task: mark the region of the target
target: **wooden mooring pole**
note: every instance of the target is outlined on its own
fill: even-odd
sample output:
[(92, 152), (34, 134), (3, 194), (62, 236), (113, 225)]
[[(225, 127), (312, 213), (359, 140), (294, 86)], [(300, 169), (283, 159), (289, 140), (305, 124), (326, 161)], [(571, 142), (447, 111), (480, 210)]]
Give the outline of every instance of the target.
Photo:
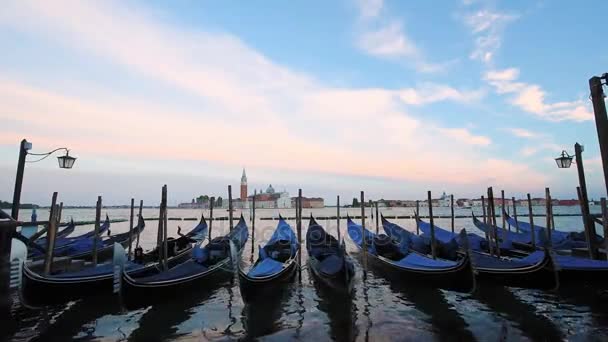
[(455, 223), (454, 218), (455, 220), (454, 213), (454, 197), (452, 193), (450, 196), (451, 218), (451, 230), (453, 234), (455, 230)]
[(232, 194), (232, 190), (231, 185), (228, 185), (228, 189), (229, 205), (229, 226), (231, 232), (233, 228), (233, 211)]
[(518, 219), (517, 214), (517, 210), (516, 201), (515, 197), (512, 197), (513, 215), (514, 215), (516, 232), (518, 233), (520, 232)]
[(606, 259), (608, 260), (608, 210), (606, 200), (606, 198), (602, 197), (600, 201), (602, 209), (602, 218), (604, 237), (604, 251)]
[(492, 226), (495, 244), (496, 255), (499, 257), (501, 256), (498, 232), (496, 216), (495, 207), (495, 202), (493, 192), (493, 188), (489, 186), (488, 191), (488, 198), (490, 210), (490, 221)]
[(95, 225), (93, 245), (93, 252), (92, 261), (94, 266), (96, 266), (98, 262), (98, 247), (100, 224), (101, 215), (102, 201), (102, 197), (98, 196), (96, 207)]
[[(420, 216), (419, 207), (419, 200), (416, 200), (416, 216)], [(419, 223), (417, 218), (416, 220), (416, 235), (420, 235), (419, 232)]]
[(60, 202), (59, 204), (57, 216), (57, 220), (58, 226), (59, 226), (62, 220), (62, 214), (63, 206), (63, 202)]
[(341, 242), (340, 223), (340, 197), (338, 194), (337, 199), (337, 206), (336, 204), (337, 210), (336, 216), (337, 224), (337, 233), (338, 241)]
[(168, 269), (168, 234), (167, 230), (168, 222), (168, 212), (167, 208), (168, 204), (167, 199), (167, 185), (163, 185), (162, 197), (163, 205), (163, 260), (163, 266), (165, 271), (169, 270)]
[[(138, 225), (139, 223), (139, 219), (140, 217), (143, 221), (143, 200), (140, 200), (138, 215)], [(138, 232), (136, 239), (136, 248), (140, 247), (139, 246), (139, 238), (141, 234), (139, 233)]]
[(211, 197), (209, 207), (209, 221), (208, 238), (210, 242), (212, 239), (212, 228), (214, 219), (213, 217), (213, 213), (215, 202), (215, 197)]
[(58, 193), (54, 192), (52, 196), (52, 201), (50, 209), (49, 220), (49, 227), (47, 231), (46, 250), (45, 258), (44, 263), (44, 274), (49, 275), (52, 270), (52, 266), (57, 228), (57, 219), (56, 221), (57, 209), (56, 204)]
[(532, 247), (536, 249), (536, 239), (535, 228), (534, 223), (532, 206), (531, 197), (530, 193), (527, 193), (528, 211), (530, 227), (531, 227), (531, 239)]
[(488, 243), (488, 250), (490, 254), (490, 255), (494, 255), (493, 250), (494, 250), (491, 235), (491, 221), (489, 220), (490, 208), (489, 204), (488, 202), (488, 207), (486, 209), (486, 203), (485, 198), (482, 194), (481, 198), (482, 206), (483, 217), (483, 221), (484, 225), (488, 226), (489, 225), (490, 226), (490, 230), (485, 232), (485, 238)]
[(594, 259), (594, 254), (592, 248), (591, 237), (591, 233), (590, 229), (588, 229), (589, 222), (588, 211), (584, 209), (589, 206), (584, 204), (584, 197), (583, 195), (580, 187), (577, 187), (577, 193), (579, 201), (581, 207), (581, 211), (583, 222), (585, 226), (585, 234), (588, 246), (588, 254), (590, 259)]
[(431, 232), (431, 251), (433, 259), (436, 259), (436, 252), (435, 231), (432, 204), (432, 196), (431, 191), (428, 191), (427, 194), (428, 207), (429, 213), (429, 217)]
[(252, 235), (251, 252), (253, 255), (255, 248), (255, 220), (256, 208), (256, 204), (257, 190), (254, 190), (254, 194), (252, 202)]
[(361, 216), (362, 236), (363, 262), (363, 266), (365, 272), (367, 269), (367, 243), (365, 229), (365, 210), (364, 191), (361, 191), (360, 194)]
[(375, 209), (376, 219), (376, 234), (379, 234), (379, 212), (378, 201), (375, 201)]
[(302, 252), (303, 245), (302, 238), (302, 189), (298, 189), (298, 201), (296, 210), (297, 212), (296, 219), (297, 217), (297, 233), (298, 243), (300, 244), (300, 248), (298, 250), (298, 272), (299, 280), (301, 280), (302, 262), (301, 256)]
[(131, 260), (132, 246), (133, 234), (134, 214), (134, 207), (135, 201), (133, 197), (131, 200), (130, 210), (129, 231), (129, 237), (128, 256), (127, 254), (128, 260)]
[(545, 193), (546, 225), (546, 233), (549, 246), (552, 246), (552, 237), (551, 226), (552, 222), (551, 217), (551, 199), (550, 190), (547, 186), (545, 189)]
[[(502, 222), (503, 236), (504, 234), (504, 230), (507, 229), (506, 226), (506, 217), (505, 212), (506, 214), (505, 198), (505, 194), (504, 190), (501, 190), (501, 212)], [(508, 230), (511, 231), (510, 225), (509, 224)]]

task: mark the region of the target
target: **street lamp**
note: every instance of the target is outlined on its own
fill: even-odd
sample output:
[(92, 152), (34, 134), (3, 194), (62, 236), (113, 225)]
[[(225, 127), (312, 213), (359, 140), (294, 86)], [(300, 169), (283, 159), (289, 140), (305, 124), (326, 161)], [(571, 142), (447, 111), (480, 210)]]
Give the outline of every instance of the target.
[(562, 150), (561, 156), (557, 158), (555, 158), (558, 168), (570, 168), (570, 167), (572, 163), (573, 156), (571, 156), (564, 150), (563, 152)]
[[(33, 153), (29, 152), (32, 148), (32, 143), (24, 139), (21, 142), (20, 151), (17, 169), (11, 215), (13, 219), (18, 220), (20, 201), (24, 171), (26, 162), (31, 163), (40, 162), (56, 152), (60, 151), (64, 151), (65, 155), (57, 157), (58, 161), (59, 167), (65, 169), (71, 169), (76, 161), (75, 157), (69, 155), (69, 149), (64, 147), (55, 149), (49, 152), (43, 153)], [(42, 157), (35, 160), (26, 160), (28, 155), (37, 156)]]

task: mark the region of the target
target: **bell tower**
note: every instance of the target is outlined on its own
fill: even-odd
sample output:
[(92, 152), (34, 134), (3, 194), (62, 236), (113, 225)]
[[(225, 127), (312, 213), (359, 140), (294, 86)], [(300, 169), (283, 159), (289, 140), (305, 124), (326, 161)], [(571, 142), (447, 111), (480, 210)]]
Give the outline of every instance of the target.
[(240, 187), (240, 199), (243, 201), (247, 201), (247, 178), (246, 173), (244, 167), (243, 169)]

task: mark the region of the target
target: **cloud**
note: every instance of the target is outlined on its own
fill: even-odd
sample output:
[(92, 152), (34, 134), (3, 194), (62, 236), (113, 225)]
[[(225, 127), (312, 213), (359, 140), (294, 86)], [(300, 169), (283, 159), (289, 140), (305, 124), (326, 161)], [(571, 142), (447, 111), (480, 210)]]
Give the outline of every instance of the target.
[(463, 103), (471, 103), (480, 100), (485, 94), (483, 90), (460, 90), (446, 85), (430, 83), (425, 83), (417, 88), (409, 88), (400, 90), (397, 92), (399, 97), (404, 103), (412, 105), (422, 105), (442, 101), (451, 101)]
[(562, 151), (562, 147), (554, 143), (539, 143), (541, 144), (536, 144), (533, 146), (527, 146), (523, 148), (520, 152), (523, 156), (528, 157), (530, 157), (542, 151), (547, 151), (554, 152), (558, 153)]
[(582, 100), (564, 102), (548, 103), (545, 98), (547, 94), (539, 85), (521, 82), (517, 82), (519, 75), (519, 70), (515, 68), (510, 68), (502, 70), (491, 70), (486, 72), (484, 76), (485, 81), (493, 86), (498, 94), (513, 94), (509, 101), (513, 105), (544, 120), (557, 122), (562, 121), (572, 121), (579, 122), (593, 120), (593, 115), (589, 108), (589, 105)]
[[(197, 105), (187, 106), (168, 96), (141, 98), (141, 94), (120, 93), (88, 82), (84, 74), (76, 92), (39, 80), (35, 85), (9, 78), (0, 78), (0, 118), (5, 122), (15, 120), (30, 133), (0, 129), (0, 144), (13, 144), (18, 136), (29, 135), (40, 148), (66, 144), (77, 154), (91, 158), (127, 158), (131, 160), (172, 160), (179, 169), (184, 161), (202, 161), (237, 167), (246, 166), (293, 172), (382, 178), (397, 183), (405, 181), (477, 184), (484, 181), (478, 175), (485, 174), (519, 189), (544, 180), (544, 175), (517, 163), (490, 159), (479, 152), (479, 146), (491, 146), (490, 139), (466, 128), (448, 127), (411, 114), (408, 107), (443, 101), (469, 103), (478, 100), (484, 93), (474, 90), (461, 90), (447, 85), (427, 83), (417, 87), (399, 89), (335, 87), (323, 83), (311, 75), (296, 71), (276, 63), (232, 35), (187, 30), (159, 19), (142, 9), (130, 10), (115, 2), (39, 2), (20, 1), (7, 4), (0, 16), (0, 23), (20, 32), (26, 32), (68, 54), (72, 52), (85, 56), (92, 64), (100, 60), (122, 72), (128, 71), (149, 87), (157, 86), (196, 97)], [(455, 166), (446, 171), (445, 165)]]
[(360, 17), (365, 20), (372, 19), (378, 17), (380, 14), (384, 5), (384, 0), (356, 0), (356, 4), (359, 11)]
[(483, 136), (479, 136), (471, 134), (469, 130), (462, 128), (441, 128), (437, 130), (441, 133), (451, 137), (467, 144), (472, 145), (487, 146), (491, 144), (491, 140), (487, 137)]
[(410, 36), (405, 32), (403, 22), (386, 16), (382, 16), (383, 2), (375, 0), (373, 1), (358, 1), (359, 14), (360, 18), (365, 19), (360, 22), (359, 32), (357, 36), (356, 44), (359, 49), (369, 55), (380, 58), (398, 62), (404, 62), (408, 65), (413, 67), (416, 71), (424, 73), (433, 73), (443, 71), (455, 62), (449, 61), (439, 63), (429, 62), (425, 55)]
[(504, 130), (519, 138), (524, 138), (531, 139), (536, 138), (540, 136), (540, 134), (531, 131), (526, 129), (520, 128), (505, 128)]
[(502, 42), (502, 35), (507, 24), (517, 19), (518, 15), (497, 12), (484, 9), (464, 15), (464, 22), (471, 30), (472, 35), (475, 37), (474, 45), (474, 49), (470, 55), (471, 59), (480, 61), (486, 64), (491, 64), (496, 53), (500, 47)]

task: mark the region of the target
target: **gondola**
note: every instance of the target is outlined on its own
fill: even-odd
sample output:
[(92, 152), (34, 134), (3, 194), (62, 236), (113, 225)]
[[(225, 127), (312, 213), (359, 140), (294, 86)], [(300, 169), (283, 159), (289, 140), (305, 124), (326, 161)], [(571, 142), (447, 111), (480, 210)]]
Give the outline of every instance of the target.
[[(113, 265), (111, 261), (94, 266), (90, 263), (86, 263), (82, 260), (70, 259), (64, 262), (56, 263), (52, 269), (52, 273), (48, 275), (43, 275), (43, 265), (41, 261), (26, 263), (23, 268), (21, 292), (24, 299), (29, 303), (58, 302), (90, 295), (110, 294), (113, 275)], [(196, 237), (202, 233), (206, 235), (207, 226), (203, 218), (200, 224), (189, 233), (179, 238), (169, 242), (170, 264), (176, 263), (188, 255), (191, 249), (191, 242), (197, 241), (190, 237)], [(128, 261), (125, 267), (127, 271), (137, 274), (143, 274), (156, 267), (154, 262), (158, 260), (158, 253), (156, 249), (135, 257), (133, 261)], [(142, 227), (146, 224), (140, 216), (137, 227)]]
[[(68, 223), (60, 230), (56, 233), (56, 239), (61, 239), (67, 237), (72, 233), (73, 233), (75, 229), (75, 225), (73, 219), (71, 219), (69, 223)], [(46, 236), (43, 236), (35, 240), (35, 244), (36, 243), (42, 246), (46, 246), (46, 240), (47, 240)]]
[[(166, 270), (157, 267), (144, 274), (133, 274), (123, 267), (122, 276), (114, 281), (120, 284), (120, 293), (123, 304), (127, 307), (136, 307), (147, 304), (156, 300), (167, 300), (173, 296), (179, 295), (181, 290), (194, 287), (202, 282), (206, 284), (234, 274), (233, 263), (238, 263), (241, 252), (248, 238), (248, 228), (245, 220), (241, 214), (239, 222), (227, 235), (214, 238), (204, 248), (198, 243), (192, 250), (192, 256), (184, 261)], [(231, 252), (231, 244), (235, 247), (234, 253)]]
[[(129, 242), (130, 237), (135, 238), (145, 229), (145, 223), (143, 224), (139, 224), (133, 228), (132, 232), (126, 232), (106, 237), (97, 237), (97, 255), (98, 261), (104, 261), (112, 257), (113, 251), (113, 246), (116, 242), (121, 245), (126, 246)], [(92, 260), (93, 256), (93, 251), (96, 238), (94, 236), (82, 239), (81, 239), (64, 247), (64, 248), (54, 250), (54, 257), (68, 257), (72, 259), (80, 259), (88, 261)], [(40, 260), (44, 258), (44, 256), (39, 256), (33, 260)]]
[[(502, 258), (495, 256), (489, 255), (480, 251), (471, 251), (471, 258), (479, 279), (491, 281), (502, 285), (527, 288), (556, 289), (559, 285), (559, 279), (555, 268), (553, 256), (549, 248), (529, 254), (523, 258)], [(411, 233), (399, 226), (386, 220), (383, 220), (383, 229), (400, 243), (402, 239), (408, 239)], [(435, 225), (435, 230), (451, 233)], [(428, 224), (420, 220), (419, 223)], [(465, 244), (458, 241), (458, 245)], [(457, 237), (452, 242), (461, 238)], [(443, 248), (444, 251), (449, 248)]]
[[(367, 248), (367, 263), (392, 277), (401, 281), (460, 291), (473, 292), (476, 286), (474, 272), (468, 252), (460, 259), (456, 261), (437, 259), (433, 259), (418, 253), (412, 252), (405, 246), (396, 246), (391, 238), (384, 234), (376, 235), (365, 228), (365, 236)], [(351, 239), (360, 250), (362, 250), (363, 238), (361, 225), (356, 224), (348, 216), (347, 220), (348, 232)], [(466, 235), (464, 228), (460, 234)]]
[(326, 287), (340, 294), (351, 294), (353, 287), (355, 270), (351, 259), (346, 252), (344, 241), (341, 243), (334, 237), (326, 232), (321, 225), (318, 224), (311, 214), (308, 229), (306, 235), (306, 248), (309, 256), (308, 261), (308, 268), (316, 279)]
[(290, 225), (280, 216), (278, 224), (276, 229), (271, 237), (264, 247), (259, 247), (259, 258), (247, 273), (239, 268), (239, 283), (242, 296), (246, 301), (258, 296), (271, 295), (278, 287), (292, 279), (298, 266), (296, 258), (300, 247), (296, 236)]
[[(588, 246), (584, 232), (568, 232), (552, 229), (551, 232), (551, 245), (554, 250), (569, 250), (573, 248), (585, 248)], [(503, 211), (507, 223), (513, 227), (519, 227), (520, 233), (509, 232), (509, 237), (527, 237), (521, 239), (525, 241), (514, 241), (519, 248), (532, 249), (530, 236), (532, 229), (530, 223), (513, 219), (510, 215)], [(534, 224), (535, 241), (539, 241), (539, 233), (546, 228)], [(603, 237), (596, 235), (597, 244), (603, 244)]]
[[(54, 255), (57, 256), (65, 255), (67, 250), (73, 249), (74, 245), (82, 245), (87, 243), (92, 245), (92, 241), (95, 235), (95, 231), (93, 230), (78, 236), (70, 237), (56, 238), (54, 248)], [(104, 223), (100, 225), (98, 232), (100, 239), (103, 234), (109, 230), (111, 224), (107, 214)], [(35, 259), (39, 259), (44, 258), (45, 254), (38, 249), (30, 249), (30, 258)], [(44, 249), (47, 243), (46, 238), (38, 239), (34, 242)]]
[[(458, 234), (439, 227), (435, 224), (434, 228), (435, 236), (435, 240), (444, 244), (444, 247), (448, 247), (452, 249), (449, 253), (453, 253), (453, 249), (457, 247), (463, 247), (458, 245), (459, 241)], [(485, 238), (473, 233), (468, 233), (467, 235), (470, 248), (472, 251), (485, 252), (490, 251), (490, 244)], [(499, 245), (501, 253), (501, 255), (519, 257), (527, 255), (528, 253), (523, 254), (519, 251), (515, 250), (513, 246), (512, 241), (508, 240), (509, 241), (500, 241)], [(430, 241), (431, 233), (431, 228), (429, 223), (421, 220), (416, 214), (415, 216), (419, 228), (423, 233), (422, 237)]]

